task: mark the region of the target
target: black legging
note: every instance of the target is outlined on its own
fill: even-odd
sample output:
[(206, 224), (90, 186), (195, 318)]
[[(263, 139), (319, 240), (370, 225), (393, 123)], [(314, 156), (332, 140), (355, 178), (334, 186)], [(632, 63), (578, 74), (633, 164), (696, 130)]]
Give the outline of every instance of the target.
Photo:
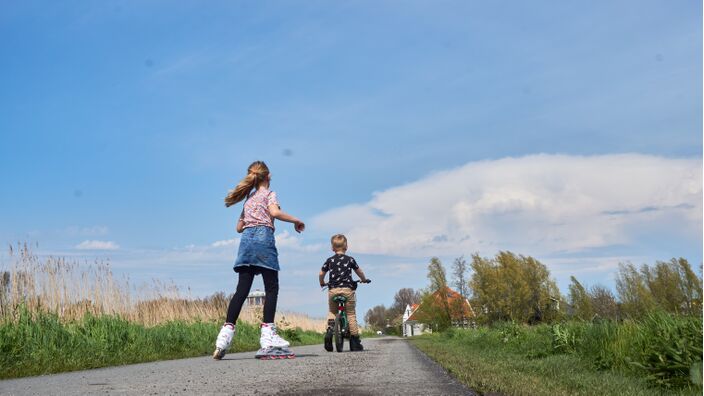
[(277, 271), (255, 266), (238, 267), (239, 278), (235, 293), (229, 303), (226, 322), (235, 324), (244, 303), (250, 291), (255, 276), (261, 274), (263, 278), (265, 291), (266, 295), (263, 310), (263, 323), (274, 323), (279, 288), (278, 275)]

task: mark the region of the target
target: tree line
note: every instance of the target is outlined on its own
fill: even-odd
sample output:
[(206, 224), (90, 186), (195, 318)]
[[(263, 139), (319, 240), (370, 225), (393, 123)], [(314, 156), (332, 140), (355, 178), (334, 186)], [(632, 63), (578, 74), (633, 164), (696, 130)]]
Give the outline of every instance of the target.
[(515, 254), (509, 251), (501, 251), (493, 257), (483, 257), (473, 253), (469, 264), (462, 255), (454, 260), (450, 280), (440, 259), (433, 257), (428, 264), (428, 287), (422, 290), (402, 289), (398, 291), (390, 308), (380, 305), (369, 310), (365, 316), (366, 323), (373, 328), (399, 331), (402, 316), (406, 306), (419, 303), (432, 309), (424, 309), (424, 319), (435, 328), (450, 327), (453, 307), (447, 306), (445, 299), (432, 299), (432, 294), (448, 286), (453, 288), (470, 302), (476, 315), (474, 319), (477, 324), (488, 324), (499, 321), (508, 321), (531, 324), (567, 319), (594, 320), (599, 318), (617, 320), (641, 318), (656, 310), (681, 315), (702, 315), (702, 278), (696, 274), (687, 260), (683, 258), (659, 261), (652, 265), (644, 264), (638, 267), (630, 263), (620, 263), (615, 278), (616, 294), (603, 285), (584, 286), (575, 276), (571, 277), (567, 295), (562, 295), (547, 267), (536, 258)]

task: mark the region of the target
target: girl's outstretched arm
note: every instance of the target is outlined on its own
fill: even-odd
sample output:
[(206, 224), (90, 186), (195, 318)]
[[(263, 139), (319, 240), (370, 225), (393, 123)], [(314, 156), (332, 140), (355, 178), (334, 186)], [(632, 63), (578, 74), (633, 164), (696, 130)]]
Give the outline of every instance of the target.
[(305, 228), (305, 224), (301, 221), (295, 217), (284, 212), (280, 209), (278, 205), (269, 205), (268, 209), (272, 217), (276, 218), (276, 219), (294, 224), (294, 228), (298, 233), (302, 232)]

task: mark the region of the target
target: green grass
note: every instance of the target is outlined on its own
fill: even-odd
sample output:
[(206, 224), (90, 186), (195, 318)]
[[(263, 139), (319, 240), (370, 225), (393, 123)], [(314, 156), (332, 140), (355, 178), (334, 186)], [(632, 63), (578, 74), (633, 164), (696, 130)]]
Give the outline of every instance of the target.
[[(95, 317), (88, 315), (78, 322), (61, 323), (54, 314), (30, 314), (24, 310), (16, 321), (0, 323), (0, 375), (2, 379), (119, 365), (151, 361), (210, 355), (213, 351), (214, 341), (222, 324), (200, 322), (188, 323), (175, 321), (148, 328), (116, 317), (108, 316)], [(229, 352), (252, 351), (259, 348), (259, 328), (239, 321), (236, 335)], [(295, 346), (322, 343), (322, 334), (296, 329), (286, 329), (279, 333)]]
[(529, 327), (506, 323), (494, 327), (471, 330), (453, 330), (440, 334), (426, 335), (412, 339), (413, 344), (439, 363), (469, 387), (480, 392), (499, 392), (510, 395), (618, 395), (701, 394), (701, 370), (702, 348), (702, 318), (687, 318), (661, 314), (654, 314), (642, 321), (621, 323), (605, 322), (599, 323), (577, 322)]

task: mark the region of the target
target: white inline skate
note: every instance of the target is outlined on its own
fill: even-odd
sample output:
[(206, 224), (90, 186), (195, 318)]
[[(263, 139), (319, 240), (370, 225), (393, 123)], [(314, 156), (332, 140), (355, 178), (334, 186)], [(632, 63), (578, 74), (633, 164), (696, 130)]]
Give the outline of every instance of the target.
[(289, 349), (289, 342), (280, 337), (277, 333), (275, 325), (272, 323), (262, 323), (261, 327), (260, 344), (261, 348), (256, 353), (255, 358), (263, 360), (284, 359), (288, 359), (295, 358), (295, 354)]
[(225, 356), (226, 352), (230, 345), (234, 336), (235, 332), (235, 325), (231, 323), (225, 323), (221, 329), (217, 337), (215, 345), (216, 346), (215, 350), (213, 354), (213, 358), (217, 360), (221, 360)]

